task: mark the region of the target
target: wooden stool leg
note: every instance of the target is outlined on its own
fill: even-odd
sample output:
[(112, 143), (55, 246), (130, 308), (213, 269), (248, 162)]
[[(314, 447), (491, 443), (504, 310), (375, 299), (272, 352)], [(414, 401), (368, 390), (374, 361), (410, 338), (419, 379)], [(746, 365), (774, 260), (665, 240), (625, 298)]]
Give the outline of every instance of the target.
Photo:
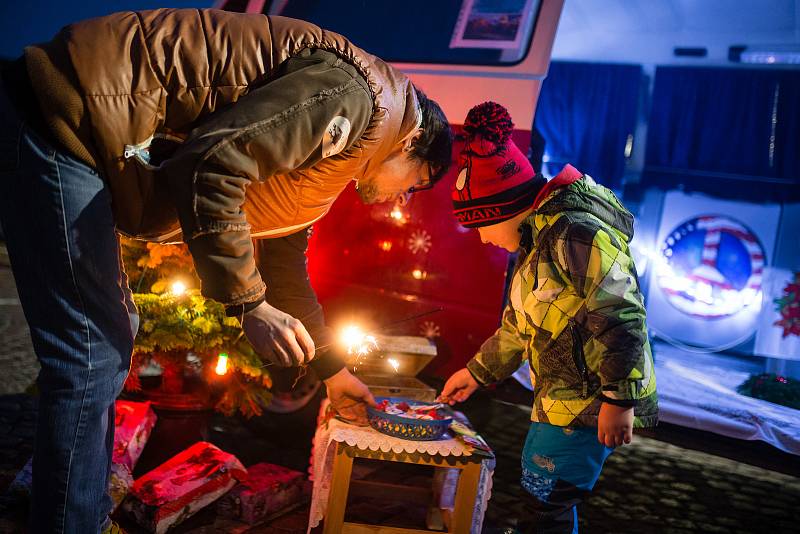
[(324, 534), (340, 534), (343, 530), (343, 524), (346, 505), (353, 462), (353, 458), (347, 454), (345, 449), (346, 445), (342, 443), (338, 443), (333, 464), (331, 487), (328, 500), (327, 509), (324, 521)]
[(455, 505), (450, 532), (457, 534), (469, 534), (472, 525), (473, 513), (476, 502), (481, 470), (481, 463), (468, 463), (461, 471), (456, 492)]

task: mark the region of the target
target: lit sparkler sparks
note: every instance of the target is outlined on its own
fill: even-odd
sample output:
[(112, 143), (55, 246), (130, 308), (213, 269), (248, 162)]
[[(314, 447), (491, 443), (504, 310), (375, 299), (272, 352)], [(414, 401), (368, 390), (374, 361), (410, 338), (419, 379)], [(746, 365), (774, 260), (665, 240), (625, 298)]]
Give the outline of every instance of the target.
[[(359, 327), (352, 325), (342, 330), (338, 341), (327, 343), (316, 347), (317, 351), (331, 347), (332, 345), (341, 343), (346, 348), (348, 355), (356, 355), (356, 364), (353, 370), (356, 371), (357, 367), (363, 360), (368, 355), (379, 348), (377, 340), (374, 336), (365, 334)], [(385, 330), (395, 327), (400, 324), (441, 311), (444, 308), (438, 308), (417, 314), (392, 322), (382, 325), (378, 330)], [(261, 368), (271, 366), (273, 363), (265, 363)], [(393, 367), (393, 363), (389, 362)]]
[(396, 373), (399, 371), (399, 364), (398, 360), (389, 357), (388, 362), (393, 369)]
[(356, 355), (356, 362), (354, 366), (354, 371), (369, 354), (378, 348), (377, 340), (374, 336), (366, 334), (358, 326), (349, 326), (342, 331), (341, 340), (346, 347), (348, 355)]

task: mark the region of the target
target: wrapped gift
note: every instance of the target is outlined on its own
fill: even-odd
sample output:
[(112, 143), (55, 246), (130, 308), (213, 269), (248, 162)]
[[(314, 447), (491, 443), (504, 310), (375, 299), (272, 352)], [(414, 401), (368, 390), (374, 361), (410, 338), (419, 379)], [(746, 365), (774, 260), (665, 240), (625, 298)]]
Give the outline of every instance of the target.
[(129, 473), (133, 473), (135, 465), (142, 452), (156, 422), (156, 415), (149, 402), (136, 402), (117, 400), (116, 405), (115, 436), (114, 441), (113, 462), (127, 466)]
[(283, 511), (288, 511), (305, 500), (305, 482), (303, 473), (280, 466), (266, 463), (261, 463), (249, 467), (247, 480), (237, 485), (217, 503), (217, 511), (220, 516), (238, 519), (250, 524), (256, 524), (274, 516)]
[(130, 493), (123, 505), (124, 509), (133, 515), (138, 523), (150, 531), (160, 534), (194, 514), (226, 493), (239, 481), (245, 480), (248, 473), (236, 457), (206, 442), (198, 442), (148, 473), (136, 480)]

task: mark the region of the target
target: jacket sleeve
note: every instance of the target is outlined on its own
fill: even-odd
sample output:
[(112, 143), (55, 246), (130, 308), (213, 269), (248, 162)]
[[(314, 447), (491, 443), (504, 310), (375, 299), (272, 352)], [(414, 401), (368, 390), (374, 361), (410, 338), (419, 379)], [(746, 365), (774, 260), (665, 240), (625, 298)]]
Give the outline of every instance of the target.
[(467, 364), (467, 369), (480, 384), (484, 386), (500, 381), (512, 375), (521, 365), (529, 337), (520, 333), (516, 318), (516, 313), (509, 303), (504, 309), (502, 322), (500, 328), (482, 344), (478, 352)]
[(287, 236), (278, 238), (255, 240), (256, 263), (262, 278), (271, 289), (267, 292), (266, 299), (269, 304), (291, 315), (301, 321), (309, 333), (317, 347), (329, 345), (327, 350), (317, 350), (315, 357), (309, 364), (321, 380), (327, 380), (345, 366), (343, 355), (331, 343), (334, 339), (332, 331), (326, 324), (323, 311), (307, 274), (307, 252), (310, 229), (305, 229)]
[[(324, 137), (331, 124), (342, 125), (342, 116), (350, 126), (348, 139), (336, 144), (336, 152), (348, 149), (365, 129), (372, 115), (373, 101), (365, 80), (332, 53), (320, 50), (306, 50), (283, 63), (271, 81), (253, 90), (234, 103), (213, 113), (191, 132), (186, 142), (163, 166), (179, 216), (183, 232), (202, 284), (202, 294), (229, 306), (244, 304), (262, 299), (266, 289), (254, 262), (252, 242), (243, 207), (247, 185), (257, 180), (267, 180), (274, 175), (310, 168), (323, 158), (323, 141), (330, 145)], [(343, 136), (346, 127), (335, 132)]]
[(623, 249), (616, 238), (600, 228), (585, 224), (575, 224), (570, 227), (563, 242), (563, 260), (579, 297), (585, 300), (585, 317), (576, 316), (583, 328), (588, 329), (591, 335), (590, 343), (600, 344), (591, 352), (600, 354), (597, 371), (601, 379), (602, 395), (612, 403), (634, 405), (642, 393), (642, 381), (649, 372), (646, 351), (647, 341), (646, 314), (633, 261), (627, 249)]

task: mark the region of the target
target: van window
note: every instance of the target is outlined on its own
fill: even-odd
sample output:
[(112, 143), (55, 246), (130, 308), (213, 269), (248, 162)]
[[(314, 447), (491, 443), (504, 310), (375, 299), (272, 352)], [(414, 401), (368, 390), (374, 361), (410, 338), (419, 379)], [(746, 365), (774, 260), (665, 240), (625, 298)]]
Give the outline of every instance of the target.
[[(281, 15), (305, 20), (341, 34), (363, 49), (387, 61), (395, 62), (488, 65), (511, 65), (519, 62), (526, 56), (531, 42), (540, 0), (407, 0), (400, 2), (393, 0), (284, 0), (265, 3), (264, 12), (274, 15)], [(232, 0), (224, 3), (224, 8), (233, 11), (244, 11), (248, 2), (240, 0)]]

